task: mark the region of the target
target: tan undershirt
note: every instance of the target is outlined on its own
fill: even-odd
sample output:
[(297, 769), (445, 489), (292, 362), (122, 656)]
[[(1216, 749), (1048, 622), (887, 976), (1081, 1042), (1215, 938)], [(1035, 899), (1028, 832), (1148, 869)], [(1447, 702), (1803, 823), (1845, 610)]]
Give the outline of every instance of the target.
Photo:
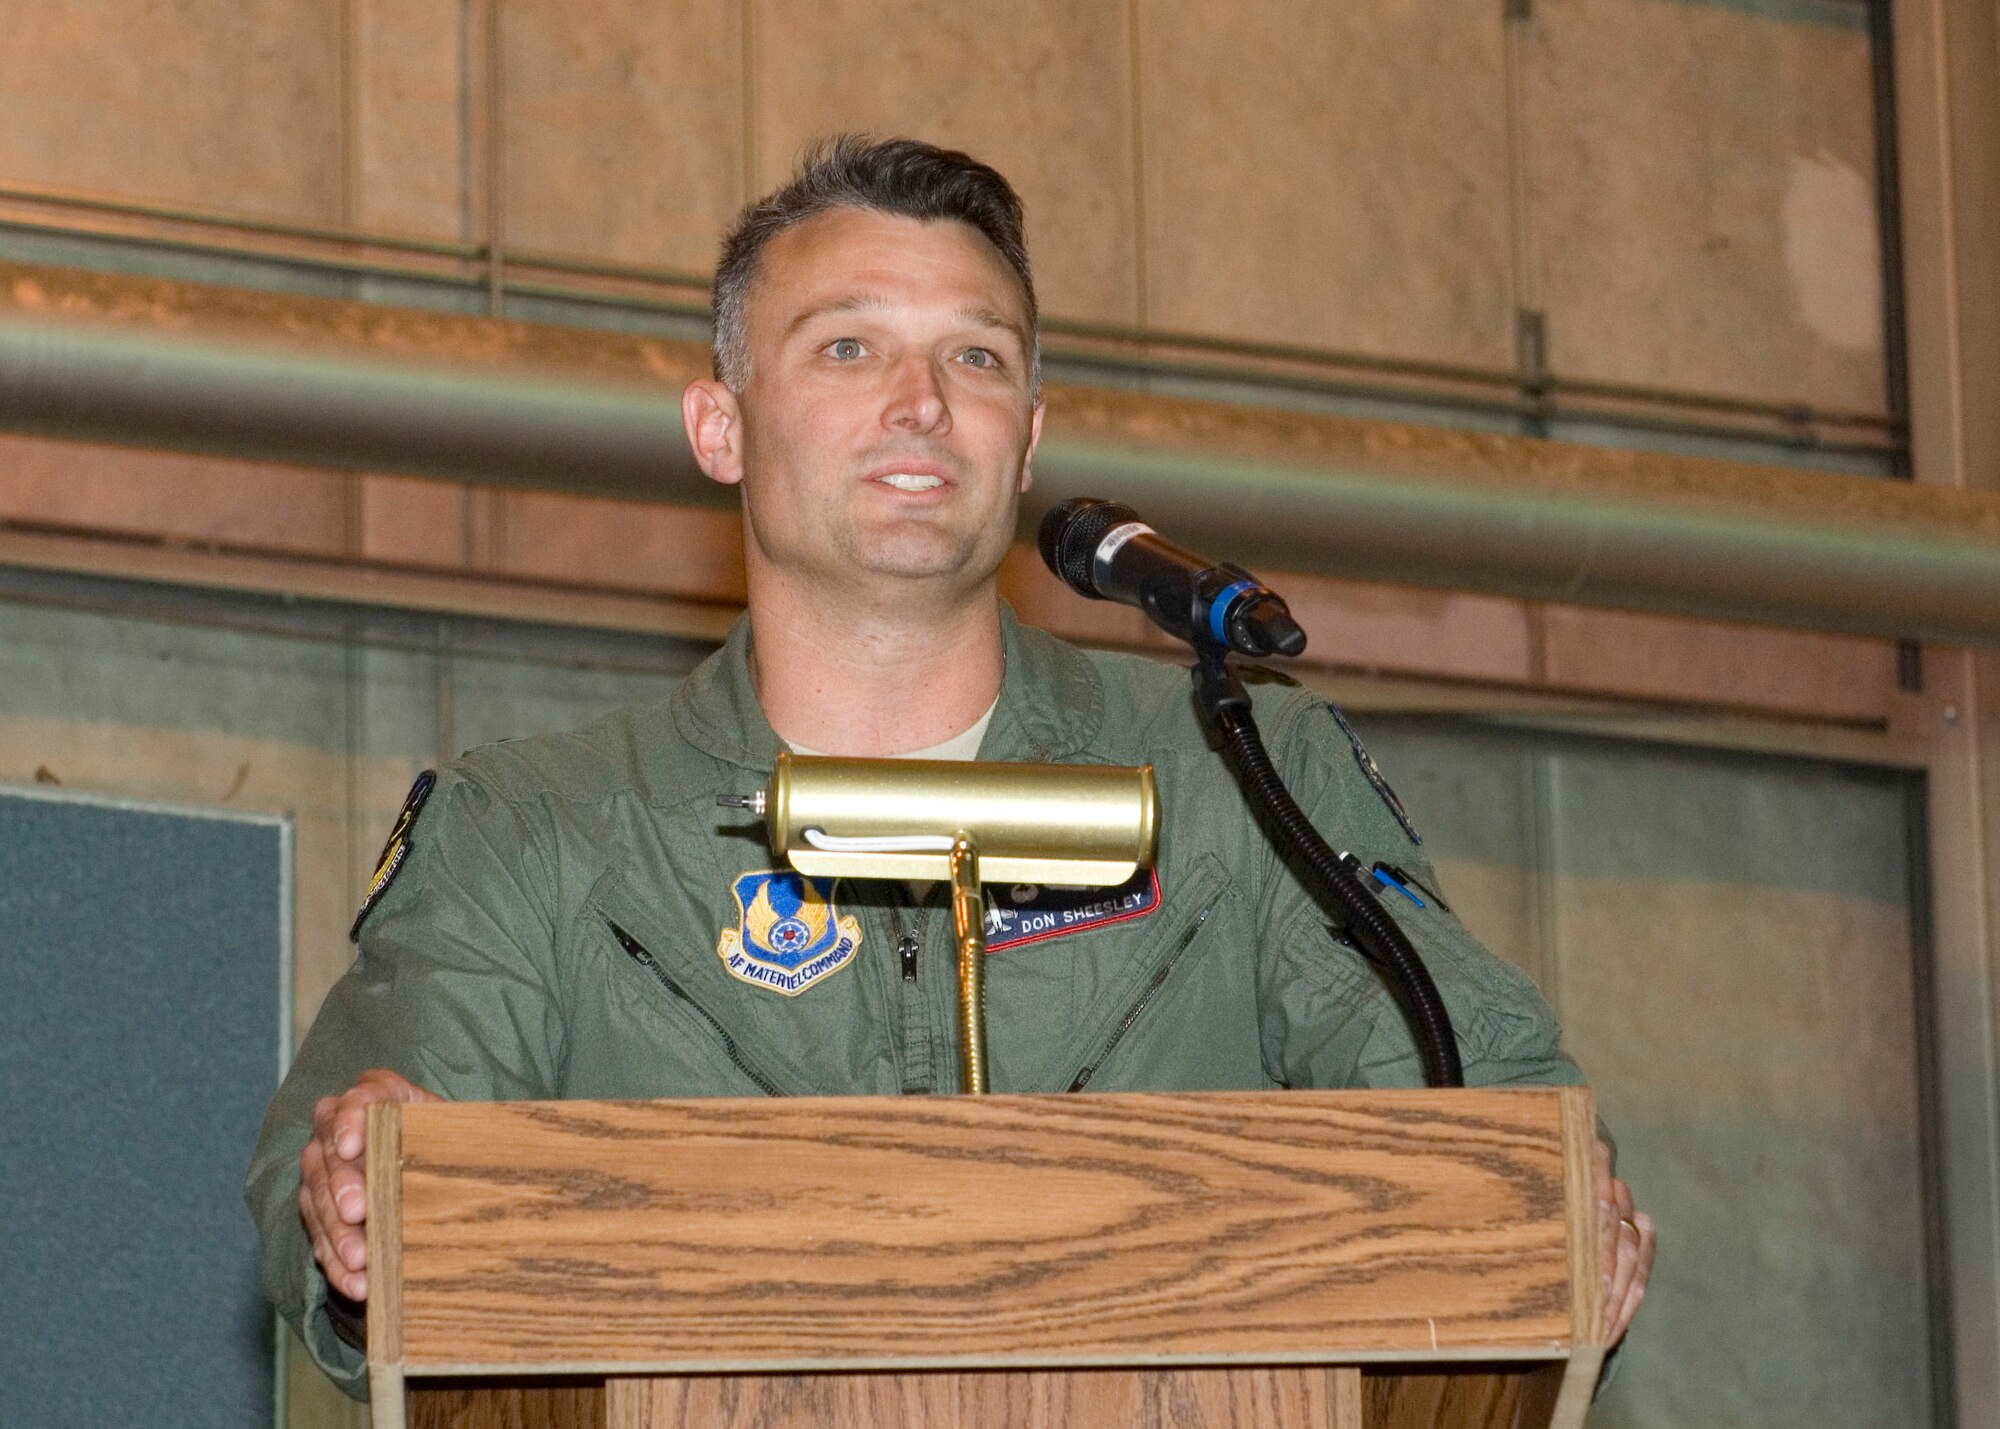
[[(933, 760), (969, 760), (976, 757), (980, 743), (997, 707), (997, 697), (973, 725), (949, 739), (929, 748), (913, 750), (887, 757), (902, 759)], [(807, 748), (790, 741), (781, 740), (792, 753), (810, 757), (824, 757), (824, 752)]]

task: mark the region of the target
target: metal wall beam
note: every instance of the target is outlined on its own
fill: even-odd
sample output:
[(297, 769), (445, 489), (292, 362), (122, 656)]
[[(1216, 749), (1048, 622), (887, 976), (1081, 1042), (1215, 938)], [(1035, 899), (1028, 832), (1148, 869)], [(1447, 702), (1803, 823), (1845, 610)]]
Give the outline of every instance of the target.
[[(1898, 733), (1928, 746), (1930, 1068), (1926, 1165), (1939, 1205), (1930, 1286), (1948, 1359), (1939, 1366), (1939, 1398), (1954, 1401), (1959, 1425), (1987, 1424), (2000, 1397), (2000, 651), (1926, 647), (1923, 685)], [(2000, 8), (1990, 1), (1911, 0), (1889, 6), (1895, 68), (1913, 474), (1923, 487), (2000, 496), (2000, 144)]]
[[(1081, 491), (1124, 498), (1160, 526), (1220, 554), (1267, 567), (1349, 578), (1886, 636), (1962, 642), (2000, 642), (2000, 495), (1087, 388), (1050, 387), (1048, 432), (1036, 465), (1038, 506)], [(79, 324), (18, 298), (0, 306), (0, 429), (52, 437), (700, 505), (732, 500), (697, 473), (679, 427), (678, 384), (707, 366), (697, 344), (614, 338), (622, 361), (570, 360), (596, 335), (562, 337), (555, 368), (465, 352), (457, 363), (385, 357), (379, 330), (366, 335), (295, 321), (285, 326), (312, 341), (283, 347), (189, 326)], [(311, 309), (316, 300), (264, 300)]]
[(32, 320), (0, 314), (0, 430), (110, 444), (631, 498), (726, 504), (723, 494), (709, 497), (682, 434), (677, 391), (607, 378), (385, 359), (361, 350), (315, 349), (105, 326)]
[(1214, 551), (1277, 569), (1524, 598), (1888, 636), (1971, 642), (2000, 641), (2000, 498), (1994, 494), (1555, 443), (1161, 399), (1107, 391), (1051, 392), (1049, 428), (1037, 468), (1047, 499), (1087, 490), (1124, 498), (1157, 524)]

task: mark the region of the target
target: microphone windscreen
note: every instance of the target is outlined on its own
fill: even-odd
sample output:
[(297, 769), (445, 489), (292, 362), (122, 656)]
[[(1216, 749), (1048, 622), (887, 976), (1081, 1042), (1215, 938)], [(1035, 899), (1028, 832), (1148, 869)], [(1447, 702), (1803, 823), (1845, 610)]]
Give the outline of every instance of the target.
[(1078, 593), (1094, 598), (1104, 598), (1096, 588), (1093, 566), (1096, 551), (1104, 536), (1116, 526), (1137, 519), (1136, 513), (1122, 504), (1091, 497), (1075, 497), (1058, 504), (1045, 515), (1038, 530), (1038, 548), (1050, 570)]

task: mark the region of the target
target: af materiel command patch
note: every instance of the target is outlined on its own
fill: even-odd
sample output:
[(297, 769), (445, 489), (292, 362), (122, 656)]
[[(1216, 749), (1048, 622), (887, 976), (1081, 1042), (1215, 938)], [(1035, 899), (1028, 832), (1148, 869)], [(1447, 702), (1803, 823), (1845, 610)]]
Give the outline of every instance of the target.
[(412, 845), (414, 822), (435, 786), (437, 777), (434, 770), (425, 770), (415, 780), (380, 855), (362, 903), (350, 929), (350, 942), (357, 942), (363, 924), (390, 886), (406, 860)]
[(851, 962), (863, 938), (857, 917), (841, 917), (833, 900), (836, 880), (807, 877), (792, 871), (769, 870), (743, 874), (731, 885), (739, 914), (737, 927), (722, 930), (716, 950), (730, 975), (761, 988), (794, 997)]
[(1424, 841), (1411, 822), (1404, 806), (1365, 747), (1361, 739), (1341, 711), (1331, 704), (1326, 707), (1349, 741), (1357, 763), (1368, 782), (1414, 844), (1421, 846)]

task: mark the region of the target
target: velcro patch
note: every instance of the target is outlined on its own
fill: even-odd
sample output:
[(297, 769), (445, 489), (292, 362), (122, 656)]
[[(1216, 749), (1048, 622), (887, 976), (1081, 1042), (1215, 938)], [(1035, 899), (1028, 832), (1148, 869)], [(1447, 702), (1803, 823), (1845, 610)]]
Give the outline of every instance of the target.
[(991, 885), (986, 889), (985, 948), (990, 953), (1146, 916), (1158, 909), (1161, 897), (1157, 870), (1141, 869), (1128, 881), (1115, 887), (1067, 887), (1033, 884)]
[(1414, 827), (1402, 802), (1381, 772), (1356, 731), (1337, 707), (1328, 703), (1327, 708), (1349, 741), (1357, 764), (1366, 779), (1413, 844), (1421, 846), (1424, 840)]
[(716, 950), (730, 976), (764, 989), (793, 997), (852, 962), (864, 936), (857, 917), (840, 915), (835, 899), (836, 880), (808, 877), (791, 870), (766, 870), (743, 874), (731, 883), (738, 916), (737, 927), (722, 929)]
[(404, 864), (412, 846), (414, 822), (435, 786), (436, 772), (426, 769), (415, 780), (380, 855), (361, 906), (350, 928), (350, 942), (356, 942), (365, 921), (387, 891)]

